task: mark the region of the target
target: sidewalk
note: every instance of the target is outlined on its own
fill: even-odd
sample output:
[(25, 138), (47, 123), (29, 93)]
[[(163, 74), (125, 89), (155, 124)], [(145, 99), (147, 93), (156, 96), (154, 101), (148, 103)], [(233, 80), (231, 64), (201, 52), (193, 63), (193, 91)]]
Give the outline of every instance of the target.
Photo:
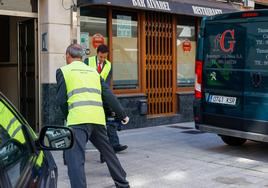
[[(268, 144), (251, 142), (248, 142), (241, 147), (231, 147), (224, 144), (217, 135), (206, 133), (202, 133), (194, 129), (193, 123), (184, 123), (180, 124), (128, 130), (119, 132), (121, 143), (129, 146), (128, 150), (117, 155), (128, 175), (131, 187), (136, 188), (201, 188), (246, 187), (268, 187)], [(86, 154), (86, 171), (88, 188), (109, 188), (114, 187), (106, 165), (99, 162), (99, 152), (91, 147)], [(53, 152), (59, 169), (59, 175), (58, 188), (66, 188), (70, 187), (66, 166), (63, 165), (62, 158), (62, 152)]]

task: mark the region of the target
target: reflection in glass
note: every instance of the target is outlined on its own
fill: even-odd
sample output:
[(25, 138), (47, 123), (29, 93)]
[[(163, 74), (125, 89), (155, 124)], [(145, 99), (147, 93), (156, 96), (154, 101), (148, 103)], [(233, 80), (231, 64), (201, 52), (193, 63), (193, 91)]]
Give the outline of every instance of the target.
[(25, 139), (21, 124), (16, 117), (5, 104), (1, 101), (0, 102), (0, 125), (7, 133), (10, 137), (16, 140), (20, 143), (24, 144), (25, 143)]
[(178, 23), (177, 28), (177, 86), (180, 87), (188, 86), (192, 86), (194, 85), (195, 73), (194, 74), (195, 68), (195, 62), (196, 48), (195, 29), (195, 25), (194, 18), (192, 19), (188, 18), (190, 19), (182, 23)]
[(14, 110), (6, 103), (0, 101), (0, 165), (2, 169), (4, 169), (13, 188), (17, 186), (16, 185), (20, 177), (26, 166), (28, 160), (31, 153), (28, 146), (26, 141), (22, 123), (16, 116), (14, 112), (10, 110)]
[(81, 8), (80, 11), (80, 31), (81, 29), (80, 38), (80, 43), (84, 49), (86, 51), (84, 52), (90, 51), (90, 55), (89, 53), (88, 56), (92, 56), (96, 55), (96, 48), (93, 46), (97, 45), (94, 43), (93, 36), (97, 34), (98, 34), (104, 38), (104, 44), (107, 44), (107, 31), (106, 26), (107, 26), (106, 22), (107, 16), (107, 10), (104, 8), (95, 8), (91, 9), (87, 8)]
[(137, 40), (138, 34), (137, 35), (138, 30), (137, 25), (138, 25), (137, 18), (137, 13), (132, 13), (120, 11), (113, 11), (112, 23), (113, 35), (113, 67), (113, 89), (134, 89), (138, 88), (138, 44)]
[(4, 144), (6, 145), (1, 146), (0, 151), (0, 166), (4, 169), (6, 169), (8, 175), (11, 183), (13, 188), (15, 186), (25, 165), (25, 161), (26, 162), (23, 154), (22, 145), (15, 140), (11, 139), (9, 141)]

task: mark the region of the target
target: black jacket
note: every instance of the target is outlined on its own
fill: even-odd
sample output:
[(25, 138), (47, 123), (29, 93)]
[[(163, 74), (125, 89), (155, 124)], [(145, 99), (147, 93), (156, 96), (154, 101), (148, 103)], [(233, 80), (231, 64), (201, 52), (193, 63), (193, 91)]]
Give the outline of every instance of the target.
[[(102, 96), (103, 104), (108, 105), (117, 115), (120, 120), (122, 120), (127, 116), (123, 108), (118, 100), (114, 94), (113, 94), (108, 86), (100, 76), (101, 87), (102, 91)], [(68, 113), (68, 106), (67, 102), (68, 98), (67, 95), (66, 84), (61, 69), (58, 69), (56, 72), (57, 88), (57, 97), (56, 95), (57, 102), (61, 109), (64, 115), (65, 120), (67, 119)]]

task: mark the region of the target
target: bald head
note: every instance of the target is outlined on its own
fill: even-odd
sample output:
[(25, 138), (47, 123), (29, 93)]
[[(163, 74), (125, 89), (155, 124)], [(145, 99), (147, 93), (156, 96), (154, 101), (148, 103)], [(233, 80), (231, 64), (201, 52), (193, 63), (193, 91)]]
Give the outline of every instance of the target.
[(69, 64), (74, 61), (82, 61), (82, 58), (84, 54), (84, 51), (81, 45), (77, 44), (72, 44), (68, 46), (66, 50), (66, 60), (67, 64)]

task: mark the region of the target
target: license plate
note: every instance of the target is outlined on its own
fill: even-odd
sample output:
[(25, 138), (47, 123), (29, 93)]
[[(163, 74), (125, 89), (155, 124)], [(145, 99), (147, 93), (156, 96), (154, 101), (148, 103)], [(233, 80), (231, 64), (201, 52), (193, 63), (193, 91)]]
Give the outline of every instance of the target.
[(236, 97), (218, 96), (220, 95), (210, 95), (210, 99), (209, 102), (212, 103), (222, 104), (231, 105), (236, 105)]

